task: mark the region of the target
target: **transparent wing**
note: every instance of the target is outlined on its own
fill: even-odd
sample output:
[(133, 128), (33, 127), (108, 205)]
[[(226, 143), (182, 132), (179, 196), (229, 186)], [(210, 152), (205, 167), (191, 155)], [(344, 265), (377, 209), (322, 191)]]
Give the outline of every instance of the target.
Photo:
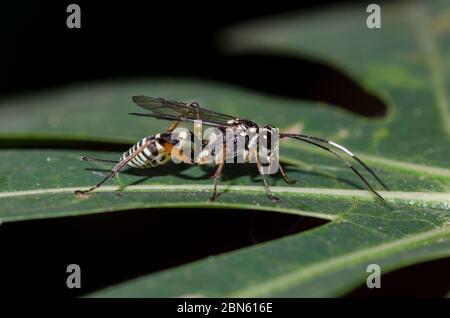
[(192, 104), (161, 98), (144, 96), (133, 96), (132, 98), (134, 103), (143, 108), (152, 112), (148, 116), (161, 119), (172, 120), (188, 121), (201, 120), (214, 126), (221, 126), (225, 127), (230, 126), (229, 121), (237, 118), (235, 117), (199, 107)]

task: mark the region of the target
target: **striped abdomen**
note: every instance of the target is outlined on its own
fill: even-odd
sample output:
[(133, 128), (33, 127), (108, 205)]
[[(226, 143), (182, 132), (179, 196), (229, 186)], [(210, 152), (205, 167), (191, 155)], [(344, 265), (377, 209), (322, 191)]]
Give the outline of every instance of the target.
[(123, 160), (129, 156), (133, 153), (140, 147), (149, 139), (153, 139), (149, 145), (145, 148), (131, 160), (126, 164), (129, 166), (135, 168), (142, 168), (153, 167), (166, 163), (170, 158), (170, 154), (166, 153), (164, 146), (160, 144), (157, 140), (152, 137), (145, 137), (137, 143), (127, 151), (122, 154), (121, 160)]

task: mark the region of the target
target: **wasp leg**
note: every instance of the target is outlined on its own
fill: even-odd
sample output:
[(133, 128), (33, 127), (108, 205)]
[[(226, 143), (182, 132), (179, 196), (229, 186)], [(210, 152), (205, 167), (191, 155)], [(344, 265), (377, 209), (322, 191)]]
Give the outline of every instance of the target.
[(218, 166), (213, 176), (212, 176), (214, 179), (214, 188), (213, 193), (210, 199), (210, 201), (215, 201), (215, 200), (217, 196), (217, 188), (219, 180), (221, 176), (222, 171), (224, 166), (224, 164), (222, 161)]
[(112, 169), (110, 173), (104, 178), (94, 186), (90, 188), (87, 190), (76, 190), (75, 193), (77, 195), (84, 195), (98, 188), (104, 183), (113, 177), (119, 172), (135, 157), (147, 147), (149, 146), (149, 144), (153, 141), (149, 140), (148, 140), (144, 143), (130, 155), (126, 158), (117, 163)]
[(82, 159), (80, 160), (87, 161), (94, 161), (99, 162), (114, 163), (118, 163), (119, 161), (105, 159), (101, 159), (89, 157), (84, 156), (80, 158)]
[(117, 172), (113, 170), (108, 174), (108, 175), (94, 186), (87, 190), (76, 190), (75, 193), (77, 195), (84, 195), (98, 188), (104, 183), (108, 180), (115, 176)]
[(279, 165), (279, 169), (282, 176), (284, 180), (287, 184), (292, 185), (296, 183), (298, 181), (294, 179), (291, 179), (289, 178), (281, 165)]
[(266, 175), (262, 173), (263, 169), (262, 165), (259, 158), (258, 153), (256, 156), (256, 161), (259, 173), (260, 173), (263, 179), (264, 187), (267, 194), (270, 200), (274, 202), (278, 202), (280, 199), (274, 195), (273, 194), (270, 189), (269, 186), (269, 184), (267, 180)]
[(180, 122), (179, 120), (174, 122), (167, 128), (166, 132), (171, 132), (179, 125), (181, 121)]

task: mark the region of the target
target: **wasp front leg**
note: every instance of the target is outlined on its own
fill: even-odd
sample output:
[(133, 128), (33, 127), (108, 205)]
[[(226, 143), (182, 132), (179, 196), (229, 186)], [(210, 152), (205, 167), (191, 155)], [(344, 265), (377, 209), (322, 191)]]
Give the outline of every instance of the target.
[(289, 178), (281, 165), (279, 165), (280, 175), (281, 173), (282, 177), (287, 184), (292, 185), (296, 183), (298, 181), (294, 179), (291, 179)]
[(257, 167), (259, 172), (262, 177), (264, 186), (266, 193), (270, 200), (274, 202), (278, 202), (280, 199), (272, 193), (269, 187), (269, 184), (265, 174), (263, 172), (263, 166), (260, 160), (258, 153), (256, 153), (256, 159)]

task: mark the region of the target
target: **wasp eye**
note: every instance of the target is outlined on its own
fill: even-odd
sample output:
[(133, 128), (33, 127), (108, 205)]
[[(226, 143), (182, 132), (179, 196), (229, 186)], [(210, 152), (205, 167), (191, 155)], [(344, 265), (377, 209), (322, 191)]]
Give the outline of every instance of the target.
[(193, 107), (197, 108), (201, 106), (196, 102), (191, 102), (189, 105), (192, 107)]

